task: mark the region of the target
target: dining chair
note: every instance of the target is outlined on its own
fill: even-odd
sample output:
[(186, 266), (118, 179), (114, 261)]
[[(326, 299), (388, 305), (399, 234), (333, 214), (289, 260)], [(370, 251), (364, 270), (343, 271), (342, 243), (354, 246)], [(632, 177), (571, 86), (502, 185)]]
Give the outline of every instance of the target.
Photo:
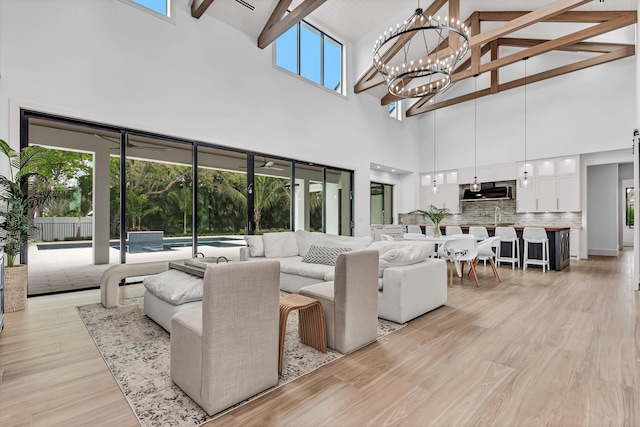
[(478, 241), (484, 240), (489, 237), (488, 232), (485, 226), (470, 226), (469, 229), (469, 234), (474, 236)]
[(444, 245), (444, 252), (446, 255), (446, 259), (450, 260), (450, 276), (449, 285), (453, 286), (453, 271), (454, 265), (462, 283), (464, 276), (464, 267), (465, 263), (469, 263), (470, 271), (474, 278), (478, 288), (479, 284), (475, 268), (475, 261), (478, 255), (478, 244), (475, 239), (465, 238), (448, 240)]
[(445, 234), (448, 236), (460, 234), (463, 234), (461, 227), (456, 225), (447, 225), (445, 229)]
[(425, 226), (424, 231), (425, 236), (434, 236), (435, 231), (435, 227), (431, 225), (429, 226)]
[(421, 228), (417, 225), (407, 225), (407, 233), (411, 233), (422, 234), (422, 232)]
[(494, 260), (497, 256), (497, 251), (500, 244), (500, 237), (494, 236), (495, 237), (490, 237), (478, 243), (478, 255), (475, 261), (476, 266), (479, 261), (483, 259), (485, 267), (488, 260), (492, 268), (495, 277), (501, 282), (501, 278), (495, 263)]

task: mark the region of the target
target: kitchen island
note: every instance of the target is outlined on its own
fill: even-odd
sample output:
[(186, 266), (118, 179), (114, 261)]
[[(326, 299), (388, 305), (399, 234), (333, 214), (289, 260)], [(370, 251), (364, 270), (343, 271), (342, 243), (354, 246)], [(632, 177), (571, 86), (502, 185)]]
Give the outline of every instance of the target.
[[(568, 267), (570, 263), (570, 227), (527, 226), (530, 227), (540, 227), (546, 230), (549, 242), (550, 269), (560, 271)], [(524, 242), (522, 237), (525, 226), (517, 225), (505, 225), (515, 229), (519, 238), (520, 252), (520, 265), (523, 266), (524, 248)], [(496, 226), (492, 225), (475, 224), (460, 226), (464, 233), (468, 233), (469, 226), (485, 226), (490, 236), (493, 236)], [(541, 246), (532, 244), (529, 249), (529, 254), (530, 258), (541, 258), (542, 253)], [(503, 243), (500, 250), (504, 253), (510, 253), (511, 248), (509, 243)], [(440, 225), (442, 235), (446, 234), (445, 231), (446, 225)], [(420, 225), (423, 230), (425, 225)]]

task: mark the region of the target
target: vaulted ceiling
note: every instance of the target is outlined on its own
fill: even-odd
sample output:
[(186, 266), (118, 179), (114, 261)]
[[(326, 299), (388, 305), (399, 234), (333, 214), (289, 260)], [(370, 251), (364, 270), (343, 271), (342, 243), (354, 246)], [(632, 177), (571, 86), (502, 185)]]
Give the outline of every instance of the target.
[[(192, 0), (192, 15), (198, 19), (206, 12), (256, 38), (257, 47), (264, 48), (303, 18), (329, 32), (354, 43), (368, 36), (372, 37), (371, 47), (377, 35), (371, 35), (375, 30), (407, 18), (417, 6), (424, 8), (427, 16), (440, 14), (461, 18), (471, 29), (470, 52), (452, 73), (452, 84), (444, 95), (422, 97), (405, 110), (408, 117), (473, 99), (501, 92), (520, 86), (635, 55), (635, 38), (634, 25), (637, 21), (637, 0), (629, 0), (475, 0), (249, 0)], [(353, 87), (356, 93), (369, 93), (380, 98), (381, 105), (385, 105), (400, 99), (389, 95), (381, 75), (371, 65), (366, 69), (355, 71), (360, 77)], [(513, 73), (507, 78), (500, 74), (502, 69), (525, 59), (547, 55), (562, 51), (564, 58), (561, 64), (543, 69), (536, 68), (535, 74), (513, 78)], [(451, 89), (467, 79), (484, 74), (485, 87), (467, 84), (465, 93)], [(448, 49), (445, 44), (438, 49)]]

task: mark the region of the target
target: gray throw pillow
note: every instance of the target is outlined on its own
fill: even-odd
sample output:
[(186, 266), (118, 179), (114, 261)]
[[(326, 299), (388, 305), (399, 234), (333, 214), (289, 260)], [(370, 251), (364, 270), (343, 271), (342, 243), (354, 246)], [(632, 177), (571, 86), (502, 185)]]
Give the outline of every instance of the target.
[(323, 246), (311, 245), (306, 255), (301, 262), (310, 263), (328, 265), (335, 265), (337, 258), (341, 253), (349, 252), (353, 249), (345, 247), (327, 247)]

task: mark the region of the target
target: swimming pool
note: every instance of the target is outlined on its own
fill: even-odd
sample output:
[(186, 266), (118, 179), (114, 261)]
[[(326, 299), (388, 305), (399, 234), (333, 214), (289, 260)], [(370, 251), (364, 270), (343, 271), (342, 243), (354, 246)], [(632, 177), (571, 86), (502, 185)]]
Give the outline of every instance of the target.
[[(162, 245), (150, 246), (147, 244), (136, 245), (132, 244), (127, 244), (127, 252), (134, 253), (168, 251), (179, 248), (192, 247), (192, 238), (166, 238), (162, 240)], [(203, 246), (209, 246), (225, 248), (247, 246), (242, 236), (229, 236), (227, 237), (203, 237), (198, 239), (198, 245)], [(38, 250), (63, 249), (88, 248), (92, 247), (92, 241), (72, 241), (68, 242), (45, 242), (37, 244)], [(111, 241), (110, 246), (115, 249), (120, 249), (120, 243), (117, 241)]]

